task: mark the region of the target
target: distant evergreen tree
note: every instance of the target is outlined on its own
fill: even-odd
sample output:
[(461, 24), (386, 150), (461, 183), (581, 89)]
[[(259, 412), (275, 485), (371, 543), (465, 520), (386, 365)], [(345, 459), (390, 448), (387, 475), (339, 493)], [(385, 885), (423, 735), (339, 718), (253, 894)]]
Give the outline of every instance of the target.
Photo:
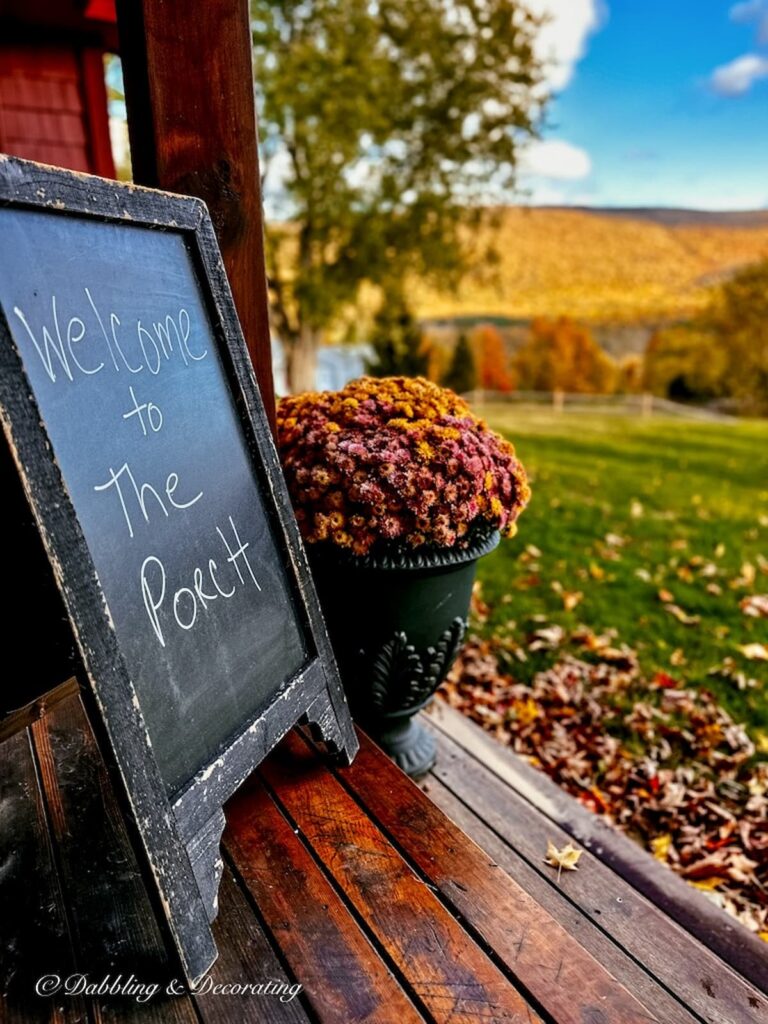
[(424, 344), (420, 328), (401, 297), (384, 301), (375, 319), (371, 341), (374, 352), (374, 358), (366, 362), (366, 371), (374, 377), (399, 376), (426, 376), (428, 368), (429, 353)]
[(477, 371), (473, 349), (466, 335), (462, 333), (457, 342), (450, 365), (443, 381), (444, 385), (461, 394), (473, 391), (477, 385)]

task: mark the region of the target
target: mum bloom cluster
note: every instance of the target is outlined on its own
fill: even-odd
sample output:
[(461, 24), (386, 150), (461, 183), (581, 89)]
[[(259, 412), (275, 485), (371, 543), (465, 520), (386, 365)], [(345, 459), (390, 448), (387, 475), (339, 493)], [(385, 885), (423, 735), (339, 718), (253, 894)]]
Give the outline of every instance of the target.
[(529, 500), (530, 492), (525, 472), (511, 444), (489, 429), (455, 393), (420, 378), (363, 378), (336, 392), (308, 393), (282, 399), (277, 412), (278, 442), (287, 482), (303, 538), (310, 544), (329, 542), (362, 557), (376, 546), (464, 548), (494, 528), (511, 537), (516, 531), (515, 521)]

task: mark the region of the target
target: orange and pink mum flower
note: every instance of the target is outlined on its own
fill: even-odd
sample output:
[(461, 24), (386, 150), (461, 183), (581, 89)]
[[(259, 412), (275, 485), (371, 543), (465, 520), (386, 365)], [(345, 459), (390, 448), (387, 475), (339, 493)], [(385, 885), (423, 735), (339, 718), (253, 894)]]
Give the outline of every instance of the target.
[(378, 544), (400, 543), (409, 548), (428, 546), (440, 548), (467, 547), (480, 532), (495, 528), (507, 537), (516, 533), (516, 521), (531, 496), (527, 476), (512, 444), (488, 428), (455, 393), (421, 378), (363, 378), (350, 382), (342, 391), (303, 394), (282, 399), (277, 410), (278, 446), (300, 529), (307, 544), (330, 542), (363, 556)]

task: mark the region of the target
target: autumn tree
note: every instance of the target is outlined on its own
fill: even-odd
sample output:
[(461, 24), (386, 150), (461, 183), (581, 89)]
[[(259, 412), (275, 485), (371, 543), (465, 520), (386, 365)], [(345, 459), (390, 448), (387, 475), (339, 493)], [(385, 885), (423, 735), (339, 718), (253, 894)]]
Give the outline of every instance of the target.
[(484, 389), (508, 393), (514, 389), (514, 379), (511, 368), (509, 355), (506, 350), (502, 336), (498, 329), (491, 324), (483, 324), (473, 332), (472, 342), (475, 353), (479, 386)]
[(528, 339), (518, 352), (514, 364), (518, 377), (518, 385), (522, 390), (543, 391), (560, 391), (582, 393), (609, 393), (614, 389), (616, 370), (614, 363), (595, 340), (588, 328), (566, 317), (551, 319), (541, 317), (533, 320)]
[(427, 374), (429, 363), (429, 353), (428, 346), (420, 328), (401, 296), (397, 295), (384, 302), (375, 319), (371, 339), (374, 357), (366, 363), (366, 371), (374, 376), (418, 376)]
[(449, 367), (442, 383), (459, 394), (463, 394), (473, 391), (477, 386), (477, 371), (474, 351), (466, 334), (462, 333), (458, 338)]
[(616, 382), (616, 390), (623, 394), (638, 394), (644, 390), (644, 362), (642, 354), (632, 353), (624, 356), (618, 364)]
[(710, 399), (726, 393), (725, 373), (728, 361), (725, 349), (718, 345), (712, 332), (706, 329), (702, 319), (688, 323), (678, 324), (658, 329), (650, 337), (646, 348), (643, 372), (643, 390), (668, 398), (685, 401)]
[(467, 262), (467, 233), (458, 229), (487, 215), (489, 203), (512, 191), (520, 146), (534, 135), (543, 107), (540, 66), (532, 47), (539, 22), (520, 0), (485, 0), (481, 3), (430, 0), (251, 0), (254, 62), (265, 192), (273, 214), (265, 232), (273, 327), (285, 348), (289, 384), (295, 390), (313, 385), (317, 345), (341, 313), (353, 306), (362, 282), (369, 282), (387, 289), (411, 274), (445, 283), (456, 280)]
[(763, 415), (768, 414), (768, 259), (743, 269), (713, 293), (711, 303), (698, 324), (711, 338), (718, 353), (721, 370), (721, 388), (740, 402), (745, 411)]

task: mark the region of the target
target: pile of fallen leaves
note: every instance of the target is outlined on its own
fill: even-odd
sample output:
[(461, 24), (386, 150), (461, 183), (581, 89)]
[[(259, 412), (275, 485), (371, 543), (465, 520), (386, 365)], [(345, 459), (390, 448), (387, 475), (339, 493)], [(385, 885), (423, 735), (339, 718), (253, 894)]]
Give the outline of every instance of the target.
[[(554, 667), (539, 673), (529, 685), (516, 682), (499, 641), (470, 638), (441, 690), (441, 695), (551, 777), (593, 811), (604, 815), (752, 930), (768, 941), (768, 762), (756, 762), (754, 746), (742, 726), (734, 722), (708, 691), (683, 688), (674, 678), (661, 672), (651, 679), (643, 678), (634, 651), (616, 644), (614, 636), (597, 636), (583, 629), (566, 638), (578, 656), (566, 655)], [(529, 642), (559, 646), (564, 637), (547, 636), (552, 627), (534, 633)]]

